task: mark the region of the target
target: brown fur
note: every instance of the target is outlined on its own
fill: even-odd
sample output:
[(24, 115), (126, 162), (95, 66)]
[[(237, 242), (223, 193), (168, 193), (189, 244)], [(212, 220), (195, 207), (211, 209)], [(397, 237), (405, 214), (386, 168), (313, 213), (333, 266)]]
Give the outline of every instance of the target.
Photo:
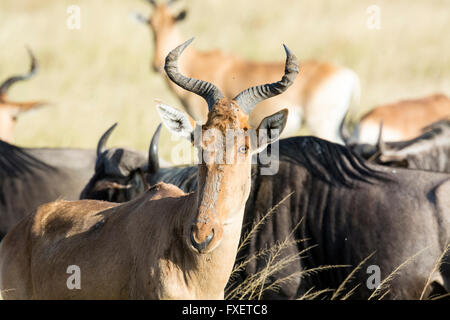
[[(204, 163), (200, 165), (198, 175), (199, 191), (187, 194), (175, 186), (160, 183), (132, 201), (120, 205), (106, 202), (90, 200), (72, 201), (58, 201), (41, 206), (36, 212), (25, 218), (7, 234), (0, 246), (0, 292), (5, 299), (221, 299), (235, 260), (240, 235), (245, 204), (250, 191), (250, 156), (248, 152), (242, 161), (231, 164)], [(242, 130), (248, 128), (247, 116), (238, 107), (235, 102), (223, 99), (219, 101), (208, 116), (207, 123), (202, 130), (214, 128), (222, 132), (227, 128)], [(66, 271), (70, 265), (78, 265), (81, 271), (81, 289), (68, 290), (66, 283), (69, 276)], [(209, 234), (214, 230), (214, 237), (201, 254), (192, 247), (190, 236), (202, 243)], [(213, 148), (211, 153), (218, 151)]]

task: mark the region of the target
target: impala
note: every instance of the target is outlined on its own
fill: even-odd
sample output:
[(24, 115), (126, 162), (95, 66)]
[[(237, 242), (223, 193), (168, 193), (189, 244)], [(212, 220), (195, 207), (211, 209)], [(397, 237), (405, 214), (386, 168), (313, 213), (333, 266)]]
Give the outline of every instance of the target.
[(383, 132), (382, 139), (389, 142), (413, 139), (421, 134), (423, 128), (437, 121), (445, 119), (450, 117), (450, 98), (442, 94), (435, 94), (426, 97), (414, 99), (404, 100), (394, 103), (386, 104), (376, 107), (365, 115), (361, 119), (357, 126), (358, 136), (358, 143), (376, 144), (380, 123), (383, 122)]
[[(264, 117), (277, 111), (282, 107), (287, 107), (289, 111), (289, 117), (287, 125), (284, 131), (285, 135), (295, 135), (302, 126), (306, 125), (311, 133), (325, 139), (340, 142), (339, 125), (347, 110), (351, 104), (359, 104), (359, 79), (354, 72), (346, 68), (327, 62), (312, 61), (302, 62), (302, 77), (284, 94), (260, 103), (252, 112), (250, 118), (250, 125), (257, 125)], [(248, 61), (236, 56), (218, 50), (212, 51), (200, 51), (193, 49), (188, 49), (180, 62), (180, 69), (186, 74), (195, 78), (205, 79), (217, 85), (226, 97), (233, 97), (239, 92), (240, 88), (254, 86), (260, 83), (276, 81), (283, 68), (283, 62), (262, 62)], [(139, 21), (148, 25), (153, 35), (154, 50), (152, 64), (154, 71), (161, 72), (165, 57), (171, 48), (182, 41), (183, 37), (176, 24), (186, 17), (186, 10), (174, 15), (169, 5), (175, 1), (157, 4), (154, 0), (147, 0), (153, 6), (153, 13), (148, 18), (140, 14), (135, 15)], [(166, 77), (170, 89), (179, 99), (189, 114), (196, 120), (206, 120), (207, 108), (199, 97), (178, 87)]]
[(18, 114), (23, 111), (29, 110), (42, 105), (44, 103), (35, 101), (31, 102), (14, 102), (9, 100), (7, 96), (8, 91), (12, 85), (20, 81), (27, 80), (34, 76), (37, 72), (38, 66), (36, 59), (31, 50), (27, 48), (31, 61), (30, 71), (26, 74), (13, 76), (5, 80), (0, 86), (0, 139), (9, 142), (13, 141), (14, 130)]

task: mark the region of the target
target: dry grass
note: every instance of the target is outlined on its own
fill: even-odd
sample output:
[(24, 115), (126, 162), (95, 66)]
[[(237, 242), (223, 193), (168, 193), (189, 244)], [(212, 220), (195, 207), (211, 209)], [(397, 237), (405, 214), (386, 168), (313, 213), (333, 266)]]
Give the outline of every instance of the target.
[[(265, 260), (265, 267), (246, 278), (234, 288), (226, 292), (225, 299), (254, 300), (260, 300), (265, 291), (276, 292), (281, 285), (307, 277), (311, 275), (337, 268), (347, 268), (351, 265), (324, 265), (309, 269), (302, 269), (279, 278), (272, 282), (268, 282), (269, 278), (283, 271), (293, 263), (297, 262), (306, 256), (310, 250), (317, 247), (317, 245), (310, 246), (299, 252), (285, 255), (284, 252), (291, 247), (309, 239), (295, 239), (294, 233), (303, 222), (302, 218), (283, 241), (279, 241), (273, 244), (269, 244), (252, 255), (247, 257), (235, 265), (231, 275), (231, 279), (235, 278), (248, 264), (261, 259)], [(376, 253), (372, 252), (353, 269), (336, 289), (329, 288), (317, 290), (313, 287), (309, 288), (298, 300), (309, 300), (327, 297), (331, 300), (347, 300), (351, 298), (356, 290), (366, 283), (358, 283), (351, 288), (345, 288), (355, 275)], [(405, 267), (430, 248), (426, 246), (404, 261), (382, 280), (378, 286), (372, 292), (368, 300), (376, 299), (381, 300), (390, 293), (390, 284), (394, 278), (398, 276)], [(258, 220), (254, 221), (249, 231), (244, 235), (238, 248), (238, 252), (244, 249), (282, 203), (289, 199), (294, 192), (291, 192), (278, 203), (270, 209)], [(433, 276), (443, 263), (443, 259), (450, 249), (450, 244), (448, 244), (436, 261), (425, 283), (419, 300), (423, 300), (427, 289), (433, 280)], [(433, 300), (447, 298), (450, 294), (428, 297)]]
[[(103, 131), (115, 121), (120, 121), (117, 131), (111, 138), (111, 145), (129, 146), (143, 150), (147, 149), (150, 138), (159, 120), (155, 112), (155, 97), (179, 107), (177, 100), (168, 90), (160, 75), (150, 72), (149, 67), (153, 46), (149, 30), (129, 19), (129, 13), (134, 10), (149, 13), (150, 7), (142, 0), (48, 0), (44, 1), (20, 0), (1, 0), (0, 8), (0, 79), (27, 69), (28, 59), (23, 45), (28, 44), (34, 49), (41, 65), (39, 75), (31, 81), (15, 86), (11, 91), (11, 97), (18, 100), (39, 99), (51, 101), (54, 105), (21, 116), (16, 131), (17, 144), (29, 146), (67, 146), (92, 148)], [(361, 112), (377, 104), (405, 97), (414, 97), (436, 92), (450, 93), (450, 13), (447, 0), (414, 1), (400, 0), (324, 1), (289, 0), (229, 1), (180, 0), (176, 7), (189, 7), (188, 17), (180, 26), (185, 37), (196, 36), (195, 47), (203, 49), (219, 48), (254, 60), (280, 60), (284, 57), (280, 43), (287, 43), (301, 60), (315, 58), (334, 61), (354, 69), (360, 76), (362, 83)], [(82, 27), (79, 31), (66, 29), (67, 7), (73, 4), (80, 5), (82, 12)], [(375, 3), (381, 7), (381, 30), (366, 29), (366, 7)], [(167, 158), (170, 148), (168, 132), (163, 132), (162, 154)]]
[(400, 270), (410, 263), (418, 256), (428, 249), (428, 247), (422, 249), (406, 260), (393, 270), (388, 276), (383, 279), (379, 285), (372, 293), (369, 297), (368, 300), (374, 299), (378, 297), (379, 300), (383, 299), (389, 292), (389, 282), (393, 280), (395, 276), (399, 274)]
[[(235, 288), (227, 294), (226, 299), (261, 299), (263, 291), (276, 291), (284, 283), (306, 277), (309, 275), (337, 268), (347, 268), (351, 266), (347, 265), (325, 265), (292, 273), (271, 283), (266, 281), (269, 276), (273, 275), (287, 267), (289, 264), (301, 259), (303, 255), (316, 246), (311, 246), (296, 254), (292, 254), (279, 259), (282, 251), (302, 240), (294, 240), (289, 236), (285, 241), (278, 243), (273, 246), (261, 250), (235, 267), (233, 273), (240, 271), (248, 263), (254, 260), (262, 257), (266, 257), (267, 264), (265, 268), (253, 274), (246, 279)], [(346, 286), (356, 273), (375, 253), (372, 253), (358, 264), (349, 274), (339, 286), (336, 290), (331, 288), (316, 290), (313, 286), (297, 299), (302, 300), (310, 300), (327, 297), (331, 300), (347, 300), (351, 298), (357, 288), (366, 283), (359, 283), (349, 290), (345, 290)], [(403, 262), (381, 281), (379, 286), (373, 291), (367, 300), (372, 300), (376, 299), (381, 300), (387, 296), (390, 292), (390, 283), (394, 278), (400, 274), (402, 269), (410, 263), (418, 256), (426, 251), (429, 248), (424, 248)], [(431, 283), (432, 276), (438, 269), (442, 262), (442, 260), (450, 246), (448, 245), (436, 262), (435, 266), (430, 273), (422, 292), (418, 300), (426, 299), (425, 294), (426, 290)], [(427, 299), (436, 300), (449, 297), (450, 293), (440, 295), (427, 297)]]
[[(337, 299), (340, 294), (344, 292), (345, 287), (347, 283), (351, 280), (358, 270), (360, 270), (365, 263), (376, 253), (374, 252), (373, 252), (359, 263), (349, 274), (334, 292), (332, 296), (331, 295), (331, 300), (333, 300)], [(342, 300), (346, 300), (353, 292), (359, 285), (358, 283), (358, 285), (346, 293), (342, 299)]]
[[(272, 282), (267, 282), (270, 277), (284, 270), (292, 264), (299, 261), (310, 250), (316, 247), (316, 245), (307, 247), (301, 251), (293, 254), (284, 255), (284, 251), (295, 245), (308, 239), (294, 239), (294, 233), (301, 224), (302, 218), (286, 237), (283, 241), (279, 241), (273, 244), (268, 245), (235, 265), (231, 275), (232, 280), (240, 271), (244, 270), (247, 265), (255, 260), (264, 259), (265, 263), (265, 267), (257, 272), (249, 276), (237, 286), (228, 292), (226, 292), (225, 299), (253, 300), (256, 299), (260, 300), (265, 291), (275, 292), (279, 289), (281, 285), (324, 271), (336, 268), (349, 267), (348, 265), (325, 265), (314, 268), (299, 271), (291, 273)], [(248, 233), (244, 235), (241, 243), (238, 248), (238, 252), (244, 249), (252, 238), (256, 235), (262, 225), (264, 225), (281, 204), (285, 202), (295, 192), (291, 192), (270, 209), (258, 220), (254, 222)], [(312, 299), (323, 293), (331, 290), (322, 290), (315, 293), (311, 287), (311, 292), (306, 292), (300, 299)]]
[[(443, 251), (441, 255), (438, 257), (432, 270), (430, 273), (428, 278), (426, 282), (420, 297), (420, 300), (423, 300), (425, 298), (425, 294), (427, 289), (430, 285), (431, 284), (433, 275), (437, 272), (443, 263), (443, 260), (447, 253), (449, 252), (450, 248), (450, 242)], [(429, 297), (429, 299), (440, 299), (450, 295), (450, 293), (440, 296), (433, 297)]]

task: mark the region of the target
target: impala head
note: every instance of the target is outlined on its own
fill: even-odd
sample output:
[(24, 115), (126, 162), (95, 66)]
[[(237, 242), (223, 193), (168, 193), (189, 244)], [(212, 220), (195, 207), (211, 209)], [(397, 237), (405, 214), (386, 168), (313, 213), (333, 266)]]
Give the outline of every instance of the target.
[(16, 123), (18, 114), (23, 111), (29, 110), (42, 105), (45, 103), (39, 102), (10, 102), (7, 96), (8, 91), (12, 85), (20, 81), (27, 80), (36, 74), (38, 67), (36, 59), (31, 50), (27, 48), (31, 61), (30, 71), (26, 74), (13, 76), (5, 80), (0, 86), (0, 139), (7, 141), (13, 141), (13, 133)]
[(175, 27), (175, 25), (186, 17), (187, 11), (183, 10), (177, 13), (173, 12), (171, 5), (177, 0), (162, 1), (158, 3), (154, 0), (145, 0), (152, 6), (153, 10), (151, 15), (147, 17), (139, 13), (135, 14), (137, 20), (149, 26), (152, 31), (154, 43), (154, 52), (153, 59), (151, 64), (152, 68), (155, 72), (162, 72), (165, 58), (168, 52), (177, 45), (180, 43), (180, 37)]
[[(252, 87), (240, 93), (233, 99), (226, 99), (216, 86), (208, 82), (186, 77), (179, 72), (177, 62), (181, 53), (190, 43), (192, 39), (171, 51), (166, 58), (165, 70), (169, 78), (179, 86), (204, 98), (208, 105), (208, 116), (205, 124), (197, 124), (185, 113), (174, 108), (162, 104), (158, 106), (158, 110), (165, 126), (172, 132), (186, 138), (192, 142), (199, 154), (198, 193), (198, 211), (193, 221), (189, 221), (185, 229), (185, 237), (190, 248), (196, 252), (203, 253), (209, 252), (218, 246), (223, 237), (224, 227), (233, 223), (237, 218), (236, 212), (243, 210), (250, 190), (251, 155), (260, 151), (278, 138), (285, 126), (287, 118), (287, 108), (265, 118), (255, 132), (248, 124), (249, 114), (257, 103), (284, 92), (293, 82), (298, 72), (298, 64), (294, 55), (285, 47), (287, 56), (284, 76), (279, 82)], [(239, 231), (242, 226), (238, 224)]]

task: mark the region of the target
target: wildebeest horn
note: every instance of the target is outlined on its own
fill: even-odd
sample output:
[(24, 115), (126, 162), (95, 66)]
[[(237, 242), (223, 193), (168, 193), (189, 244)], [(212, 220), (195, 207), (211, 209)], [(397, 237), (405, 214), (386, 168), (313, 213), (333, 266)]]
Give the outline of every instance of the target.
[(9, 78), (2, 83), (0, 87), (0, 97), (6, 95), (7, 92), (10, 87), (15, 83), (19, 81), (31, 79), (30, 78), (35, 75), (38, 69), (38, 64), (36, 59), (33, 53), (29, 47), (26, 47), (27, 50), (29, 54), (31, 61), (30, 71), (26, 74), (13, 76)]
[(152, 138), (148, 154), (148, 171), (151, 175), (158, 172), (160, 167), (159, 165), (158, 148), (158, 144), (160, 133), (162, 126), (161, 122), (157, 128)]
[(379, 132), (377, 142), (377, 148), (379, 153), (382, 154), (386, 151), (386, 146), (382, 137), (383, 126), (383, 122), (381, 119), (380, 123)]
[(339, 134), (344, 143), (344, 145), (348, 146), (353, 142), (349, 133), (348, 128), (346, 125), (346, 121), (347, 113), (346, 113), (343, 118), (340, 124), (339, 129)]
[(118, 123), (116, 122), (102, 135), (98, 142), (96, 154), (97, 154), (97, 159), (105, 150), (105, 146), (110, 135), (117, 125)]
[(192, 42), (194, 38), (192, 38), (185, 42), (174, 49), (167, 55), (165, 62), (165, 68), (166, 73), (171, 80), (179, 86), (184, 89), (194, 93), (204, 98), (208, 105), (208, 111), (212, 108), (218, 100), (225, 98), (218, 88), (212, 84), (206, 81), (190, 78), (183, 75), (179, 72), (178, 67), (177, 61), (180, 55), (188, 45)]
[(266, 99), (273, 97), (282, 93), (292, 84), (299, 71), (299, 67), (297, 59), (293, 53), (288, 49), (286, 45), (283, 45), (286, 53), (285, 73), (281, 80), (275, 83), (267, 84), (251, 87), (238, 94), (234, 99), (239, 106), (245, 113), (249, 114), (258, 103)]

